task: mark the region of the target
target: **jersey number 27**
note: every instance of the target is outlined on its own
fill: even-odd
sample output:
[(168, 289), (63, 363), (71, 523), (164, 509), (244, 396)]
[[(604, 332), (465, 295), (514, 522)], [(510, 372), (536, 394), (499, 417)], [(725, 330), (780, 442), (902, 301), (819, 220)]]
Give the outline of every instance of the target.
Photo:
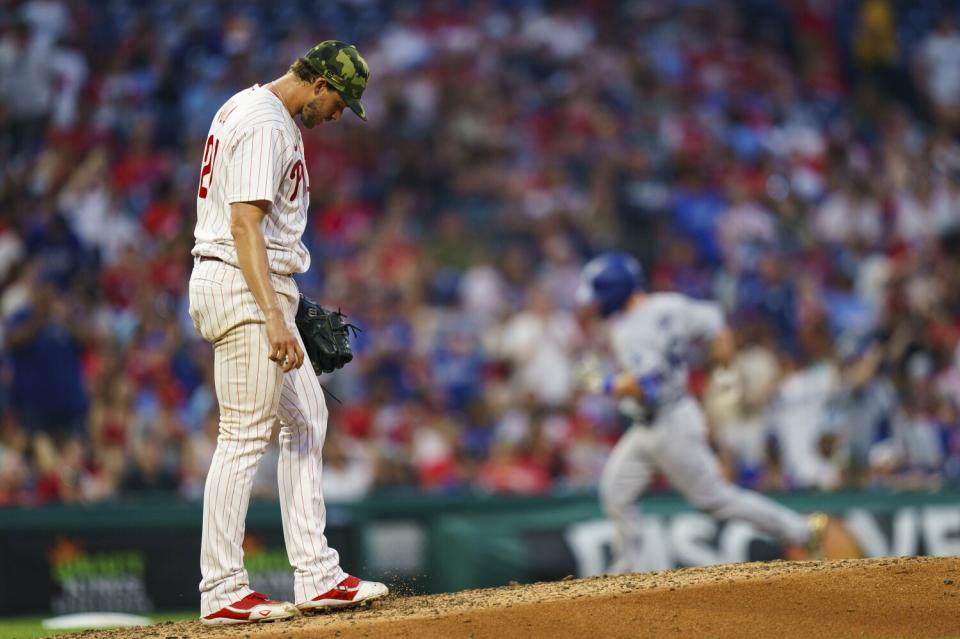
[(198, 198), (205, 199), (208, 194), (208, 187), (212, 178), (212, 174), (219, 147), (219, 141), (212, 133), (208, 138), (205, 147), (198, 194)]

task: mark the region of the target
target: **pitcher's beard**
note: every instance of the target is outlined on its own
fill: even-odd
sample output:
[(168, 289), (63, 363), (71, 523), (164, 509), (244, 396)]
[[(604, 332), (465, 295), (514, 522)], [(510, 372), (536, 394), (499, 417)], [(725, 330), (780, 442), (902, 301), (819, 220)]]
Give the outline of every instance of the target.
[(319, 109), (312, 103), (308, 103), (304, 105), (301, 114), (301, 122), (308, 128), (313, 128), (324, 121), (320, 114)]

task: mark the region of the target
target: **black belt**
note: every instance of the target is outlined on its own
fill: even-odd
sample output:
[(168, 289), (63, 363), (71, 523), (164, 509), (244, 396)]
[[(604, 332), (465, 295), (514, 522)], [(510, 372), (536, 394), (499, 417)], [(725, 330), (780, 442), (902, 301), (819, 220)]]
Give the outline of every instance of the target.
[[(198, 257), (199, 262), (210, 261), (214, 261), (223, 263), (227, 263), (219, 257), (202, 255)], [(294, 274), (288, 274), (278, 273), (271, 271), (271, 274), (286, 277), (292, 277)]]

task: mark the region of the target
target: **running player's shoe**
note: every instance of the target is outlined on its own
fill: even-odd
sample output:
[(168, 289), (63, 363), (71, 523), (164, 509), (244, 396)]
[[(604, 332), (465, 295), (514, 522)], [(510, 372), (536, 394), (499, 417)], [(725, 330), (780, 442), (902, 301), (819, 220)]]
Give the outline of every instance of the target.
[(389, 591), (386, 585), (382, 583), (362, 580), (352, 575), (349, 575), (336, 586), (330, 590), (310, 600), (297, 605), (300, 611), (305, 612), (347, 607), (374, 600), (387, 595)]
[(829, 522), (828, 515), (819, 511), (808, 516), (808, 524), (810, 532), (810, 537), (807, 543), (807, 547), (809, 559), (816, 560), (822, 560), (825, 558), (824, 553), (824, 549), (826, 533)]
[(237, 602), (199, 619), (203, 624), (212, 625), (255, 623), (286, 619), (300, 615), (299, 610), (292, 603), (267, 599), (266, 595), (257, 592), (253, 592)]

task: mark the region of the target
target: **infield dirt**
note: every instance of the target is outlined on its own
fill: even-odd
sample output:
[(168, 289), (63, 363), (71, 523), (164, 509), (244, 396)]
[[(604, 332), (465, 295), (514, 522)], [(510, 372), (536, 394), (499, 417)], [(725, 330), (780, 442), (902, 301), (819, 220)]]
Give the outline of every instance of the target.
[(83, 639), (213, 639), (219, 637), (234, 639), (371, 638), (546, 637), (553, 639), (589, 637), (754, 637), (801, 638), (890, 637), (905, 638), (960, 637), (960, 558), (930, 558), (925, 557), (815, 562), (774, 562), (728, 565), (505, 587), (429, 596), (391, 596), (360, 609), (253, 626), (205, 627), (197, 622), (169, 623), (145, 628), (81, 633)]

